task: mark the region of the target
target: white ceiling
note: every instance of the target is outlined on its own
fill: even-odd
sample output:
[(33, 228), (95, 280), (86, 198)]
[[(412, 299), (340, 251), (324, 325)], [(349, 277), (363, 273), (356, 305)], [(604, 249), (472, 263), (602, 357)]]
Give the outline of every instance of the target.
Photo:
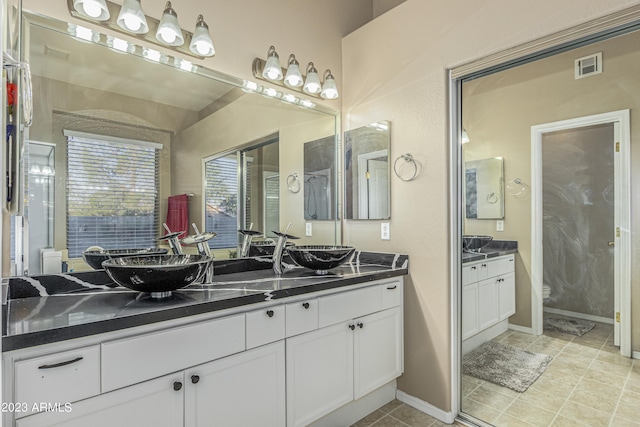
[(157, 103), (171, 105), (193, 111), (200, 111), (234, 88), (234, 86), (165, 65), (149, 61), (134, 55), (118, 52), (107, 47), (79, 40), (68, 35), (33, 25), (30, 34), (30, 52), (29, 61), (33, 75), (70, 83), (81, 86), (147, 100)]

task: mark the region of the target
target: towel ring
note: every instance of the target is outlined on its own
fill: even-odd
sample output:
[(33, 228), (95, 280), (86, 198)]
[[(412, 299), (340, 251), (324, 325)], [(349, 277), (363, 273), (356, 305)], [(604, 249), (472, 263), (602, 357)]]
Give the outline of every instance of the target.
[[(418, 166), (416, 162), (411, 153), (406, 153), (396, 158), (393, 165), (393, 169), (396, 176), (403, 181), (407, 182), (413, 180), (417, 177), (418, 173)], [(408, 163), (413, 163), (414, 171), (412, 176), (408, 178), (403, 178), (399, 173), (397, 169), (397, 164), (400, 159), (404, 160)]]
[(300, 190), (300, 184), (299, 177), (298, 173), (294, 173), (287, 176), (287, 186), (289, 191), (295, 194), (299, 192)]
[(488, 194), (486, 199), (489, 204), (496, 204), (499, 200), (499, 199), (498, 195), (494, 192), (493, 192), (489, 194)]
[(526, 184), (519, 178), (514, 178), (507, 183), (506, 189), (507, 193), (515, 197), (522, 196), (526, 191)]

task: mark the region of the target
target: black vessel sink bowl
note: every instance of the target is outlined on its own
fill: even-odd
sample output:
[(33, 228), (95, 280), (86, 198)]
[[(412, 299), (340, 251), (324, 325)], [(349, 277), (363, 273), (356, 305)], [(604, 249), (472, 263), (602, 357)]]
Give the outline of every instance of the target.
[(163, 255), (167, 253), (167, 249), (155, 248), (140, 248), (136, 249), (126, 249), (104, 250), (94, 250), (86, 251), (82, 253), (83, 258), (89, 266), (96, 270), (102, 269), (102, 263), (108, 259), (137, 256), (158, 255)]
[(479, 235), (463, 235), (463, 250), (471, 251), (476, 252), (488, 245), (493, 239), (493, 236)]
[(114, 258), (103, 262), (103, 266), (113, 281), (122, 286), (140, 292), (149, 292), (154, 297), (164, 297), (169, 296), (171, 291), (190, 285), (202, 277), (206, 270), (212, 262), (212, 258), (204, 255), (181, 254), (179, 255), (165, 255), (143, 256), (124, 258)]
[(327, 274), (327, 270), (338, 267), (347, 261), (355, 251), (355, 247), (347, 246), (302, 245), (300, 246), (295, 245), (287, 248), (288, 254), (296, 264), (316, 271), (317, 274)]

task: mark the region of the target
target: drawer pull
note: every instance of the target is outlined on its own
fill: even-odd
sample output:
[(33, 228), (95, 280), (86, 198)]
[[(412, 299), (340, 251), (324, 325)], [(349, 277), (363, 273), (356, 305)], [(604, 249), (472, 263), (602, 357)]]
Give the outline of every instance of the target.
[(397, 285), (395, 285), (387, 287), (388, 290), (393, 290), (397, 288)]
[(362, 324), (364, 323), (358, 323), (357, 326), (362, 329), (364, 325)]
[(274, 316), (274, 314), (275, 314), (273, 310), (268, 310), (266, 313), (269, 318), (270, 316), (270, 318)]
[(356, 329), (355, 328), (355, 325), (351, 324), (350, 326), (349, 324), (349, 328), (352, 330)]
[(39, 369), (50, 369), (64, 366), (72, 364), (80, 361), (83, 360), (83, 357), (77, 357), (77, 358), (70, 360), (54, 364), (48, 365), (42, 365), (37, 368)]
[(308, 302), (306, 302), (301, 305), (305, 308), (303, 309), (309, 309), (310, 305)]
[(481, 265), (483, 268), (487, 267), (487, 264), (483, 264)]
[(472, 266), (471, 268), (472, 270), (476, 270), (476, 266)]
[(178, 381), (177, 381), (173, 383), (173, 390), (178, 391), (182, 389), (182, 383)]
[(197, 375), (192, 375), (191, 377), (191, 381), (193, 384), (197, 384), (200, 380), (200, 377)]

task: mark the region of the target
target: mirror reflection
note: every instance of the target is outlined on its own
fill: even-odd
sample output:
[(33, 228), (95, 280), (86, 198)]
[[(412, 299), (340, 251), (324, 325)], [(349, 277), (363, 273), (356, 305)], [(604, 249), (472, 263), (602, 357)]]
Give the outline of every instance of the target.
[(304, 144), (304, 199), (305, 203), (304, 214), (305, 220), (328, 220), (335, 219), (335, 206), (334, 202), (335, 196), (335, 138), (331, 136), (318, 140), (308, 142)]
[[(240, 80), (174, 58), (161, 58), (159, 63), (142, 58), (140, 47), (130, 53), (107, 47), (107, 38), (102, 34), (91, 42), (71, 37), (68, 24), (27, 13), (24, 28), (25, 58), (31, 65), (34, 93), (34, 122), (26, 137), (28, 187), (22, 189), (27, 201), (22, 212), (5, 220), (4, 231), (12, 236), (12, 243), (5, 246), (5, 270), (17, 275), (42, 273), (43, 251), (59, 253), (61, 268), (77, 271), (89, 269), (80, 254), (91, 245), (109, 249), (123, 249), (167, 246), (155, 239), (166, 234), (163, 224), (167, 219), (169, 196), (187, 195), (188, 230), (174, 230), (194, 234), (193, 223), (201, 232), (212, 231), (220, 234), (208, 242), (216, 259), (236, 256), (240, 236), (237, 230), (251, 226), (268, 236), (291, 223), (290, 233), (304, 235), (304, 200), (302, 194), (280, 194), (280, 188), (286, 188), (286, 175), (304, 168), (304, 142), (336, 137), (336, 112), (299, 107), (244, 90)], [(339, 228), (333, 220), (304, 239), (306, 244), (339, 244)], [(227, 177), (217, 183), (208, 176), (216, 163), (213, 158), (225, 163)], [(198, 253), (192, 245), (183, 247), (185, 253)], [(288, 150), (278, 150), (279, 144), (286, 144)], [(231, 184), (231, 175), (235, 178), (235, 188)]]
[(390, 121), (380, 121), (369, 125), (348, 131), (344, 133), (345, 147), (345, 219), (390, 219), (389, 147), (390, 143)]
[(464, 181), (465, 191), (465, 210), (467, 219), (504, 219), (504, 192), (503, 159), (499, 157), (494, 158), (470, 161), (465, 162), (465, 177)]

